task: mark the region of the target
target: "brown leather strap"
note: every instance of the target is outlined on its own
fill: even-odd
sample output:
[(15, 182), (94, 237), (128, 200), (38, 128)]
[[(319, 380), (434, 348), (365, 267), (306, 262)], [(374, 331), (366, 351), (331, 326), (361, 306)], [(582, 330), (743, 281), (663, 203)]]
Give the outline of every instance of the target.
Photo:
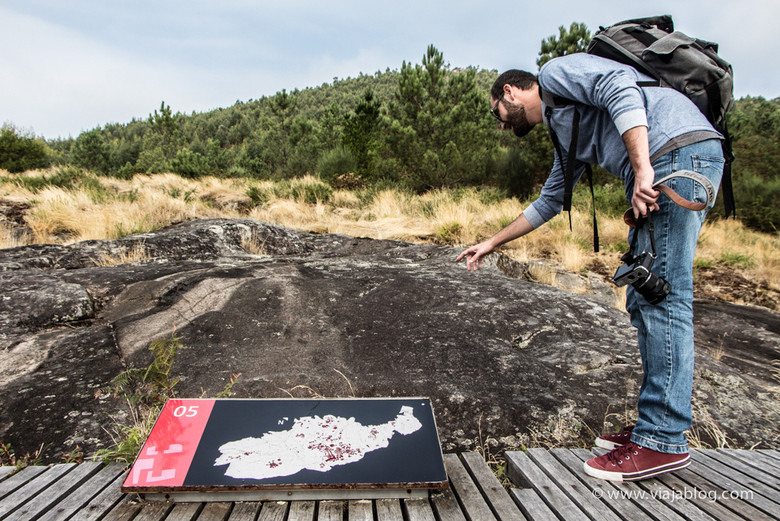
[[(680, 206), (689, 210), (696, 211), (700, 211), (704, 209), (714, 201), (715, 197), (715, 188), (710, 180), (700, 173), (687, 170), (680, 170), (658, 181), (653, 188), (662, 192), (668, 196), (671, 200)], [(670, 187), (662, 183), (677, 177), (690, 179), (700, 184), (704, 189), (708, 200), (704, 203), (698, 203), (685, 199)], [(626, 224), (632, 227), (636, 224), (632, 207), (624, 213), (623, 219)]]
[(683, 198), (669, 186), (662, 184), (653, 186), (658, 190), (664, 193), (675, 203), (684, 208), (695, 211), (699, 211), (706, 208), (706, 203), (696, 203)]

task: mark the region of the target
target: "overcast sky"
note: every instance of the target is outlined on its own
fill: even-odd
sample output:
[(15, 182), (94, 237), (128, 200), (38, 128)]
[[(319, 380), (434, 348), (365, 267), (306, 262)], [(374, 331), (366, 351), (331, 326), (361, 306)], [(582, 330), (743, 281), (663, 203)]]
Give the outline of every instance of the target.
[(720, 54), (735, 67), (735, 96), (762, 96), (769, 99), (780, 96), (780, 68), (775, 64), (780, 50), (776, 33), (780, 4), (777, 0), (654, 0), (584, 0), (485, 2), (467, 1), (385, 0), (270, 0), (0, 0), (0, 121), (47, 138), (77, 136), (80, 132), (110, 123), (148, 117), (164, 101), (176, 112), (202, 112), (285, 90), (301, 89), (387, 69), (399, 69), (403, 61), (419, 64), (429, 43), (435, 45), (452, 67), (474, 66), (489, 69), (521, 68), (534, 71), (541, 40), (575, 21), (586, 23), (593, 33), (598, 27), (629, 18), (672, 13), (678, 31), (720, 43)]

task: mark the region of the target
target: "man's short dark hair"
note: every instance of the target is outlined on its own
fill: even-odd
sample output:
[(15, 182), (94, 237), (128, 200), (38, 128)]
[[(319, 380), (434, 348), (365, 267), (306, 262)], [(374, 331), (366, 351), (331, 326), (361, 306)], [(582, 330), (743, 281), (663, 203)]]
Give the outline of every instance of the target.
[(533, 87), (537, 84), (537, 77), (529, 72), (515, 69), (510, 69), (500, 75), (495, 81), (491, 89), (490, 95), (493, 99), (497, 99), (500, 97), (503, 90), (503, 86), (507, 84), (514, 86), (522, 90), (527, 90)]

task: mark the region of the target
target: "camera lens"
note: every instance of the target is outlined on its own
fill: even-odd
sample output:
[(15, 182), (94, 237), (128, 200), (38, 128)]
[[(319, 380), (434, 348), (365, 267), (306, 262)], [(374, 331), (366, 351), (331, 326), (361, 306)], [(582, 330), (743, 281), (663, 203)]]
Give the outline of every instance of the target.
[(651, 304), (657, 304), (660, 302), (670, 293), (671, 289), (670, 284), (662, 278), (651, 272), (648, 278), (643, 282), (638, 282), (631, 285)]

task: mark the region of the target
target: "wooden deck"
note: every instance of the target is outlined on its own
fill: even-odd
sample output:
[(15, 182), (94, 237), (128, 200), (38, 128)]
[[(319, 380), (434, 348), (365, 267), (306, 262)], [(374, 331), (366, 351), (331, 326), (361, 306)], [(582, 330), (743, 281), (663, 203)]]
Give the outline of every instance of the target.
[(103, 465), (96, 462), (28, 467), (16, 473), (9, 467), (0, 467), (0, 520), (42, 520), (209, 521), (445, 521), (600, 520), (780, 520), (780, 451), (702, 450), (693, 452), (693, 464), (683, 471), (638, 483), (615, 484), (587, 477), (582, 471), (582, 461), (593, 456), (591, 450), (531, 449), (526, 452), (506, 453), (508, 472), (514, 486), (507, 489), (502, 486), (478, 453), (444, 455), (451, 487), (446, 492), (431, 492), (428, 498), (345, 501), (306, 501), (177, 503), (145, 502), (134, 496), (122, 494), (119, 488), (127, 472), (121, 464)]

